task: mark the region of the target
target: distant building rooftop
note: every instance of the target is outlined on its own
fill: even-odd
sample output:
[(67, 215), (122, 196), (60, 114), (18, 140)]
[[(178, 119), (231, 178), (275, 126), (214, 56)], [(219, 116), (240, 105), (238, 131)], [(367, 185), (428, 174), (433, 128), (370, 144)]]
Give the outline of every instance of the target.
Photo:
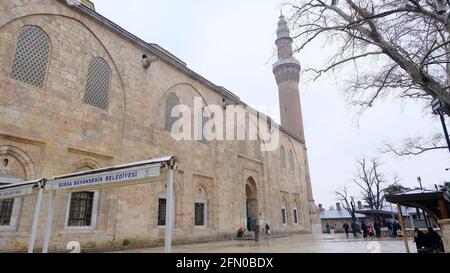
[[(350, 214), (347, 210), (343, 209), (339, 210), (325, 210), (321, 212), (321, 219), (323, 220), (342, 219), (350, 219), (352, 218)], [(358, 218), (366, 218), (366, 216), (362, 214), (357, 213), (356, 216)]]

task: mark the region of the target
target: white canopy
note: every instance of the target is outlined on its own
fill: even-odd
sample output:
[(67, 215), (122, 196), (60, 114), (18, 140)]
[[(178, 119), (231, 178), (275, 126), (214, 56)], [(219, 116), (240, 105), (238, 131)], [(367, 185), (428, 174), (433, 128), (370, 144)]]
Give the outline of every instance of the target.
[(153, 159), (92, 170), (63, 175), (47, 179), (41, 178), (28, 181), (0, 186), (0, 200), (5, 199), (10, 199), (28, 195), (32, 195), (35, 189), (39, 189), (34, 213), (29, 244), (28, 251), (29, 253), (33, 252), (37, 231), (38, 219), (42, 202), (44, 191), (51, 192), (50, 196), (45, 237), (43, 248), (45, 254), (48, 250), (52, 225), (56, 191), (61, 190), (77, 190), (107, 188), (161, 181), (161, 168), (167, 168), (167, 190), (166, 231), (166, 252), (171, 252), (171, 226), (173, 215), (172, 211), (173, 203), (173, 172), (176, 167), (175, 159), (172, 155), (159, 158)]

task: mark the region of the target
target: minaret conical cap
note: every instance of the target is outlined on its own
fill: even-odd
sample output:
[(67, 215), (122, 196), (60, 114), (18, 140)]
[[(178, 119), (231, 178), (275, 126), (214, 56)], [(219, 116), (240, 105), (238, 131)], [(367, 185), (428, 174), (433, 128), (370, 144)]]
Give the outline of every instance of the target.
[(278, 23), (277, 36), (278, 39), (285, 38), (291, 38), (290, 33), (289, 27), (287, 26), (287, 22), (282, 12), (279, 18), (280, 19)]

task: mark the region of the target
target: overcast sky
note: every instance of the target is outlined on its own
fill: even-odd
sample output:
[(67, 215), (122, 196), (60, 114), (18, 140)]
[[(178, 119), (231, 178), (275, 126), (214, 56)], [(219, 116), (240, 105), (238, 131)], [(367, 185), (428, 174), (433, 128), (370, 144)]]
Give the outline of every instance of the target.
[[(94, 0), (97, 11), (147, 42), (158, 44), (183, 60), (192, 69), (217, 85), (222, 85), (240, 97), (245, 102), (257, 109), (261, 106), (274, 106), (278, 108), (278, 91), (272, 71), (274, 44), (281, 0), (232, 0), (222, 1), (200, 0), (181, 1), (153, 0)], [(335, 189), (344, 185), (354, 186), (351, 181), (355, 167), (355, 159), (366, 155), (370, 157), (379, 155), (379, 151), (385, 142), (400, 143), (404, 138), (422, 135), (426, 136), (443, 131), (439, 121), (423, 111), (423, 106), (391, 99), (387, 99), (363, 115), (358, 125), (344, 98), (343, 81), (347, 75), (338, 73), (314, 82), (303, 76), (300, 88), (306, 138), (309, 156), (312, 183), (316, 202), (328, 207), (336, 203)], [(413, 187), (418, 186), (417, 177), (421, 176), (426, 187), (434, 188), (433, 184), (442, 184), (445, 180), (450, 182), (450, 172), (445, 172), (445, 168), (450, 168), (450, 157), (448, 151), (444, 150), (410, 158), (400, 158), (390, 155), (382, 155), (380, 159), (386, 178), (392, 178), (395, 174), (400, 177), (403, 185)], [(313, 66), (327, 51), (327, 47), (316, 44), (296, 56), (304, 67)], [(272, 117), (279, 121), (279, 113), (271, 113)], [(359, 195), (356, 189), (353, 194)]]

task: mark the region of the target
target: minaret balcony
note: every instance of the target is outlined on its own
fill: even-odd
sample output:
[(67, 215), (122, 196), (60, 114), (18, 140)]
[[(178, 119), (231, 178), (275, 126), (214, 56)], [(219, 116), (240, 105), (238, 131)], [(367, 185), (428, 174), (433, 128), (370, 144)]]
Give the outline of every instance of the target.
[(291, 58), (286, 59), (282, 59), (276, 62), (273, 66), (273, 68), (274, 72), (282, 68), (288, 68), (292, 67), (297, 68), (300, 72), (301, 70), (301, 65), (299, 61), (291, 57)]

